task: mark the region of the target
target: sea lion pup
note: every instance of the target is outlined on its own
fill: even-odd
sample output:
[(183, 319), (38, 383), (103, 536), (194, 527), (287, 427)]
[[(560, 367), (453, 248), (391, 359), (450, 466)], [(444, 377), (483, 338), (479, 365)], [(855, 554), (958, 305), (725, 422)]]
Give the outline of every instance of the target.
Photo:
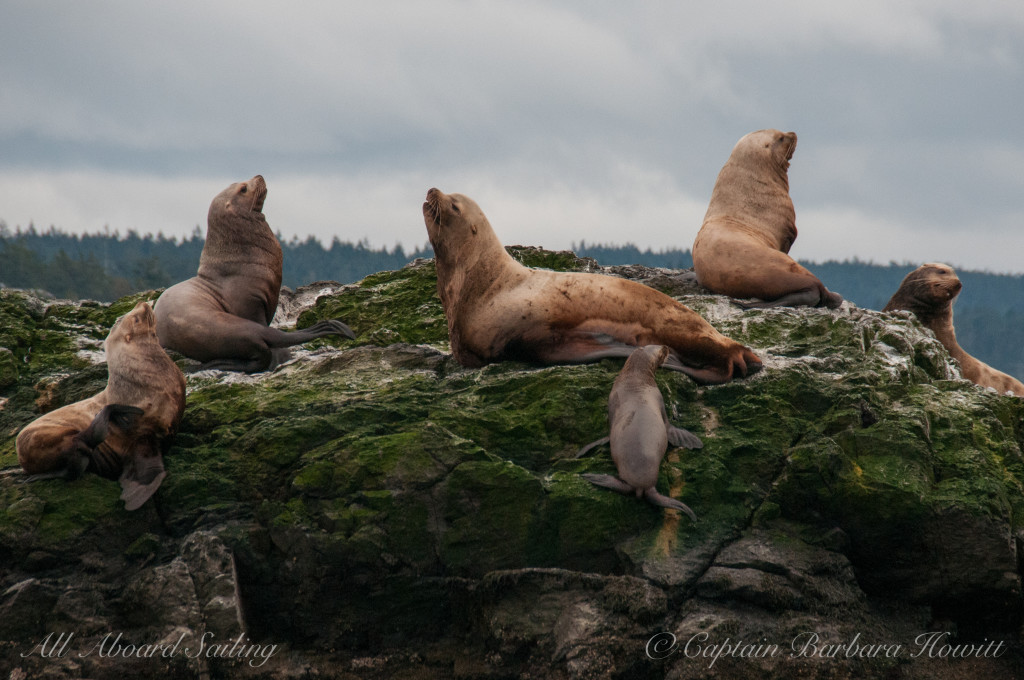
[(530, 269), (518, 263), (506, 252), (477, 203), (460, 194), (447, 195), (435, 188), (429, 191), (423, 207), (424, 220), (435, 255), (438, 292), (445, 311), (453, 356), (464, 366), (477, 367), (496, 360), (517, 359), (547, 364), (592, 362), (607, 357), (628, 357), (635, 347), (650, 344), (667, 344), (671, 351), (665, 366), (684, 372), (700, 383), (722, 383), (761, 369), (760, 359), (750, 350), (718, 332), (697, 313), (659, 291), (630, 280), (595, 274)]
[(208, 215), (208, 230), (196, 276), (163, 291), (156, 304), (157, 325), (156, 331), (162, 345), (203, 363), (202, 368), (254, 372), (272, 369), (287, 359), (290, 353), (286, 348), (328, 335), (355, 337), (350, 328), (339, 320), (324, 320), (306, 329), (289, 332), (269, 327), (277, 307), (282, 277), (283, 253), (262, 212), (267, 190), (265, 180), (259, 174), (248, 181), (233, 184), (213, 198)]
[(1011, 376), (991, 367), (970, 355), (960, 347), (956, 339), (953, 321), (953, 304), (963, 285), (951, 267), (942, 263), (926, 263), (911, 272), (904, 278), (899, 287), (882, 311), (886, 312), (904, 310), (913, 312), (923, 325), (931, 329), (952, 357), (959, 362), (963, 377), (981, 386), (995, 388), (1000, 394), (1008, 392), (1024, 398), (1024, 384)]
[(181, 371), (160, 345), (155, 332), (155, 317), (148, 302), (140, 302), (113, 325), (104, 343), (109, 375), (106, 388), (90, 398), (67, 405), (42, 416), (25, 427), (17, 436), (16, 448), (19, 461), (31, 481), (56, 477), (75, 479), (85, 472), (94, 472), (108, 479), (119, 479), (126, 510), (136, 510), (155, 492), (166, 475), (162, 458), (180, 422), (185, 406), (185, 380)]
[(839, 307), (844, 299), (839, 294), (829, 291), (816, 276), (792, 259), (788, 253), (797, 236), (794, 207), (790, 197), (787, 172), (797, 141), (796, 133), (770, 129), (753, 132), (740, 139), (718, 176), (702, 226), (694, 242), (692, 252), (695, 272), (699, 283), (713, 292), (737, 298), (759, 298), (760, 302), (739, 303), (742, 307), (811, 306)]
[(620, 492), (646, 498), (651, 504), (683, 511), (695, 522), (697, 517), (689, 507), (677, 500), (662, 495), (656, 490), (659, 468), (668, 444), (694, 449), (703, 447), (701, 440), (690, 432), (673, 426), (668, 421), (662, 395), (655, 381), (655, 372), (669, 356), (669, 349), (662, 345), (649, 345), (634, 350), (613, 384), (608, 403), (610, 434), (582, 448), (575, 457), (579, 457), (596, 446), (610, 441), (611, 455), (619, 474), (618, 478), (610, 475), (589, 473), (582, 476), (594, 484)]

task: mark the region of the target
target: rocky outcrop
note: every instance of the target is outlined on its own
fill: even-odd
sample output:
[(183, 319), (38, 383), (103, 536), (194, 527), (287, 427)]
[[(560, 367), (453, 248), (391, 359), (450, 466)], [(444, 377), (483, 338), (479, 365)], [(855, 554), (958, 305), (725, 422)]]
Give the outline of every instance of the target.
[[(40, 413), (97, 392), (106, 380), (101, 341), (115, 319), (153, 291), (108, 304), (42, 302), (25, 292), (0, 293), (0, 678), (336, 678), (444, 677), (487, 678), (1019, 677), (1021, 588), (1018, 548), (1024, 496), (1024, 402), (964, 382), (943, 347), (911, 317), (855, 308), (746, 310), (700, 290), (688, 273), (632, 267), (605, 270), (640, 280), (676, 296), (765, 359), (764, 371), (746, 380), (706, 388), (667, 370), (657, 376), (671, 421), (703, 437), (704, 449), (669, 451), (658, 488), (693, 507), (699, 521), (593, 486), (580, 473), (615, 471), (606, 448), (575, 460), (577, 447), (607, 432), (606, 399), (622, 362), (550, 367), (510, 363), (465, 370), (452, 360), (431, 260), (346, 285), (322, 282), (284, 296), (277, 322), (302, 327), (340, 316), (357, 332), (357, 340), (317, 339), (273, 372), (251, 376), (208, 371), (180, 358), (189, 386), (187, 411), (166, 463), (169, 475), (154, 499), (133, 514), (123, 511), (117, 483), (95, 477), (22, 484), (14, 449), (15, 433)], [(515, 248), (514, 254), (530, 266), (600, 271), (569, 254)]]

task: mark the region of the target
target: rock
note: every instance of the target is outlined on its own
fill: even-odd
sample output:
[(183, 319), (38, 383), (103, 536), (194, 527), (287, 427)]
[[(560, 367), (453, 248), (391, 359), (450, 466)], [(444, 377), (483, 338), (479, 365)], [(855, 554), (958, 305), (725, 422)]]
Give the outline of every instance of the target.
[[(669, 451), (658, 487), (693, 507), (698, 521), (589, 485), (581, 472), (615, 472), (607, 450), (576, 460), (574, 451), (607, 431), (607, 398), (621, 361), (547, 368), (512, 362), (465, 370), (451, 359), (432, 260), (342, 286), (323, 281), (283, 295), (276, 324), (301, 326), (340, 317), (358, 333), (355, 341), (327, 337), (307, 344), (275, 371), (250, 376), (205, 370), (182, 358), (190, 392), (181, 430), (165, 460), (169, 475), (152, 501), (133, 514), (122, 510), (117, 483), (95, 477), (21, 485), (13, 438), (33, 417), (102, 389), (107, 374), (94, 351), (116, 318), (155, 290), (106, 304), (40, 300), (24, 292), (0, 291), (0, 641), (0, 678), (15, 672), (31, 677), (331, 677), (588, 678), (621, 677), (1014, 677), (1021, 669), (1020, 517), (1024, 516), (1024, 400), (994, 394), (963, 380), (942, 346), (910, 316), (855, 308), (746, 310), (698, 288), (688, 273), (637, 267), (604, 268), (572, 254), (511, 247), (512, 256), (532, 266), (630, 275), (677, 296), (728, 335), (751, 346), (765, 361), (764, 371), (749, 379), (703, 388), (676, 372), (657, 375), (671, 421), (702, 436), (704, 449)], [(74, 631), (63, 658), (43, 657), (38, 642)], [(1001, 651), (949, 659), (953, 646), (1002, 641)], [(137, 654), (77, 656), (117, 636)], [(919, 656), (918, 636), (949, 633)], [(140, 649), (174, 652), (139, 658)], [(902, 646), (887, 658), (883, 646)]]

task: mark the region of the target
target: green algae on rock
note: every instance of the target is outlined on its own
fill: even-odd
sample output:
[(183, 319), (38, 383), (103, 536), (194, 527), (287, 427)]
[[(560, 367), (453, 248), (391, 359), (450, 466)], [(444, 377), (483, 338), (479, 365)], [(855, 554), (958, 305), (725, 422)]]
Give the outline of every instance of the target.
[[(858, 631), (924, 632), (931, 616), (955, 623), (964, 634), (1004, 635), (1020, 621), (1020, 579), (1015, 552), (1024, 508), (1024, 400), (993, 394), (961, 379), (943, 347), (909, 316), (856, 309), (742, 310), (719, 296), (689, 293), (679, 298), (727, 335), (753, 348), (766, 361), (762, 373), (723, 385), (699, 387), (681, 374), (657, 375), (670, 420), (702, 437), (704, 450), (668, 452), (658, 484), (694, 509), (698, 522), (589, 485), (579, 474), (615, 471), (606, 448), (574, 460), (577, 447), (607, 432), (607, 398), (621, 362), (542, 367), (512, 362), (465, 370), (448, 355), (447, 330), (431, 261), (419, 261), (397, 272), (381, 272), (353, 285), (330, 287), (297, 316), (298, 327), (341, 316), (357, 331), (357, 341), (317, 340), (273, 372), (246, 377), (202, 370), (184, 360), (190, 394), (179, 434), (165, 460), (169, 474), (149, 510), (129, 520), (117, 505), (117, 485), (100, 479), (18, 485), (12, 438), (42, 404), (58, 404), (104, 380), (104, 369), (79, 356), (135, 298), (111, 305), (46, 305), (23, 293), (4, 293), (0, 314), (15, 320), (6, 335), (19, 372), (0, 391), (0, 544), (0, 615), (72, 618), (71, 593), (88, 593), (104, 626), (132, 623), (137, 634), (167, 635), (182, 626), (198, 636), (238, 615), (249, 635), (296, 650), (309, 669), (347, 668), (366, 677), (386, 677), (416, 668), (480, 679), (551, 671), (570, 676), (700, 677), (682, 655), (656, 661), (644, 655), (645, 642), (660, 631), (757, 635), (781, 644), (807, 627), (849, 638)], [(871, 675), (891, 669), (891, 661), (802, 659), (785, 665), (735, 659), (721, 677)], [(531, 266), (604, 271), (574, 256), (510, 249)], [(249, 678), (238, 665), (211, 661), (183, 670)], [(284, 651), (267, 666), (267, 674), (299, 672)], [(42, 659), (24, 661), (8, 646), (0, 660), (39, 671)], [(631, 267), (630, 276), (680, 281), (686, 278)], [(38, 331), (46, 318), (65, 340)], [(171, 592), (192, 604), (170, 607)], [(99, 666), (92, 677), (117, 677)], [(42, 338), (53, 347), (36, 355)]]

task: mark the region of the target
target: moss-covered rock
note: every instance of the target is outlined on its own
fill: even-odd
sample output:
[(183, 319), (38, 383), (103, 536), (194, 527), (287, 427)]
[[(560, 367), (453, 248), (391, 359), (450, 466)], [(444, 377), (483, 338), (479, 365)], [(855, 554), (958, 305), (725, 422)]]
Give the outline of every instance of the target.
[[(961, 637), (1015, 638), (1022, 604), (1016, 542), (1024, 526), (1024, 402), (965, 383), (941, 345), (910, 316), (855, 309), (743, 310), (696, 287), (687, 274), (633, 267), (609, 270), (657, 285), (700, 312), (724, 333), (752, 347), (766, 363), (760, 374), (724, 385), (700, 387), (678, 372), (657, 375), (671, 421), (702, 436), (703, 450), (670, 450), (662, 465), (658, 488), (693, 507), (699, 521), (588, 484), (582, 472), (615, 473), (606, 446), (576, 460), (578, 447), (607, 433), (607, 398), (621, 361), (545, 368), (512, 362), (466, 370), (452, 360), (431, 260), (348, 285), (320, 284), (285, 297), (279, 322), (303, 327), (331, 317), (346, 320), (358, 338), (315, 340), (273, 372), (250, 376), (203, 370), (183, 358), (189, 389), (186, 415), (165, 463), (170, 474), (152, 501), (134, 514), (122, 510), (117, 484), (97, 477), (21, 485), (14, 448), (15, 433), (40, 413), (94, 393), (103, 387), (102, 341), (114, 319), (152, 291), (106, 305), (51, 303), (11, 290), (0, 294), (0, 614), (81, 623), (84, 645), (120, 625), (133, 640), (234, 633), (233, 615), (256, 644), (279, 647), (258, 670), (236, 660), (179, 658), (162, 666), (89, 665), (90, 678), (118, 672), (212, 673), (217, 677), (285, 677), (307, 667), (385, 678), (421, 667), (431, 673), (486, 678), (553, 672), (560, 677), (697, 677), (709, 668), (677, 653), (654, 659), (645, 646), (657, 633), (759, 636), (781, 645), (807, 626), (839, 638), (876, 631), (902, 637), (936, 624), (955, 628)], [(925, 678), (936, 666), (911, 662), (909, 650), (902, 660), (731, 659), (716, 677), (825, 677), (902, 672)], [(5, 627), (13, 642), (0, 650), (0, 665), (78, 677), (28, 650), (44, 626)], [(571, 254), (514, 247), (511, 254), (528, 265), (582, 271), (602, 269)], [(977, 662), (1002, 673), (1020, 658), (1017, 647), (1009, 656)]]

